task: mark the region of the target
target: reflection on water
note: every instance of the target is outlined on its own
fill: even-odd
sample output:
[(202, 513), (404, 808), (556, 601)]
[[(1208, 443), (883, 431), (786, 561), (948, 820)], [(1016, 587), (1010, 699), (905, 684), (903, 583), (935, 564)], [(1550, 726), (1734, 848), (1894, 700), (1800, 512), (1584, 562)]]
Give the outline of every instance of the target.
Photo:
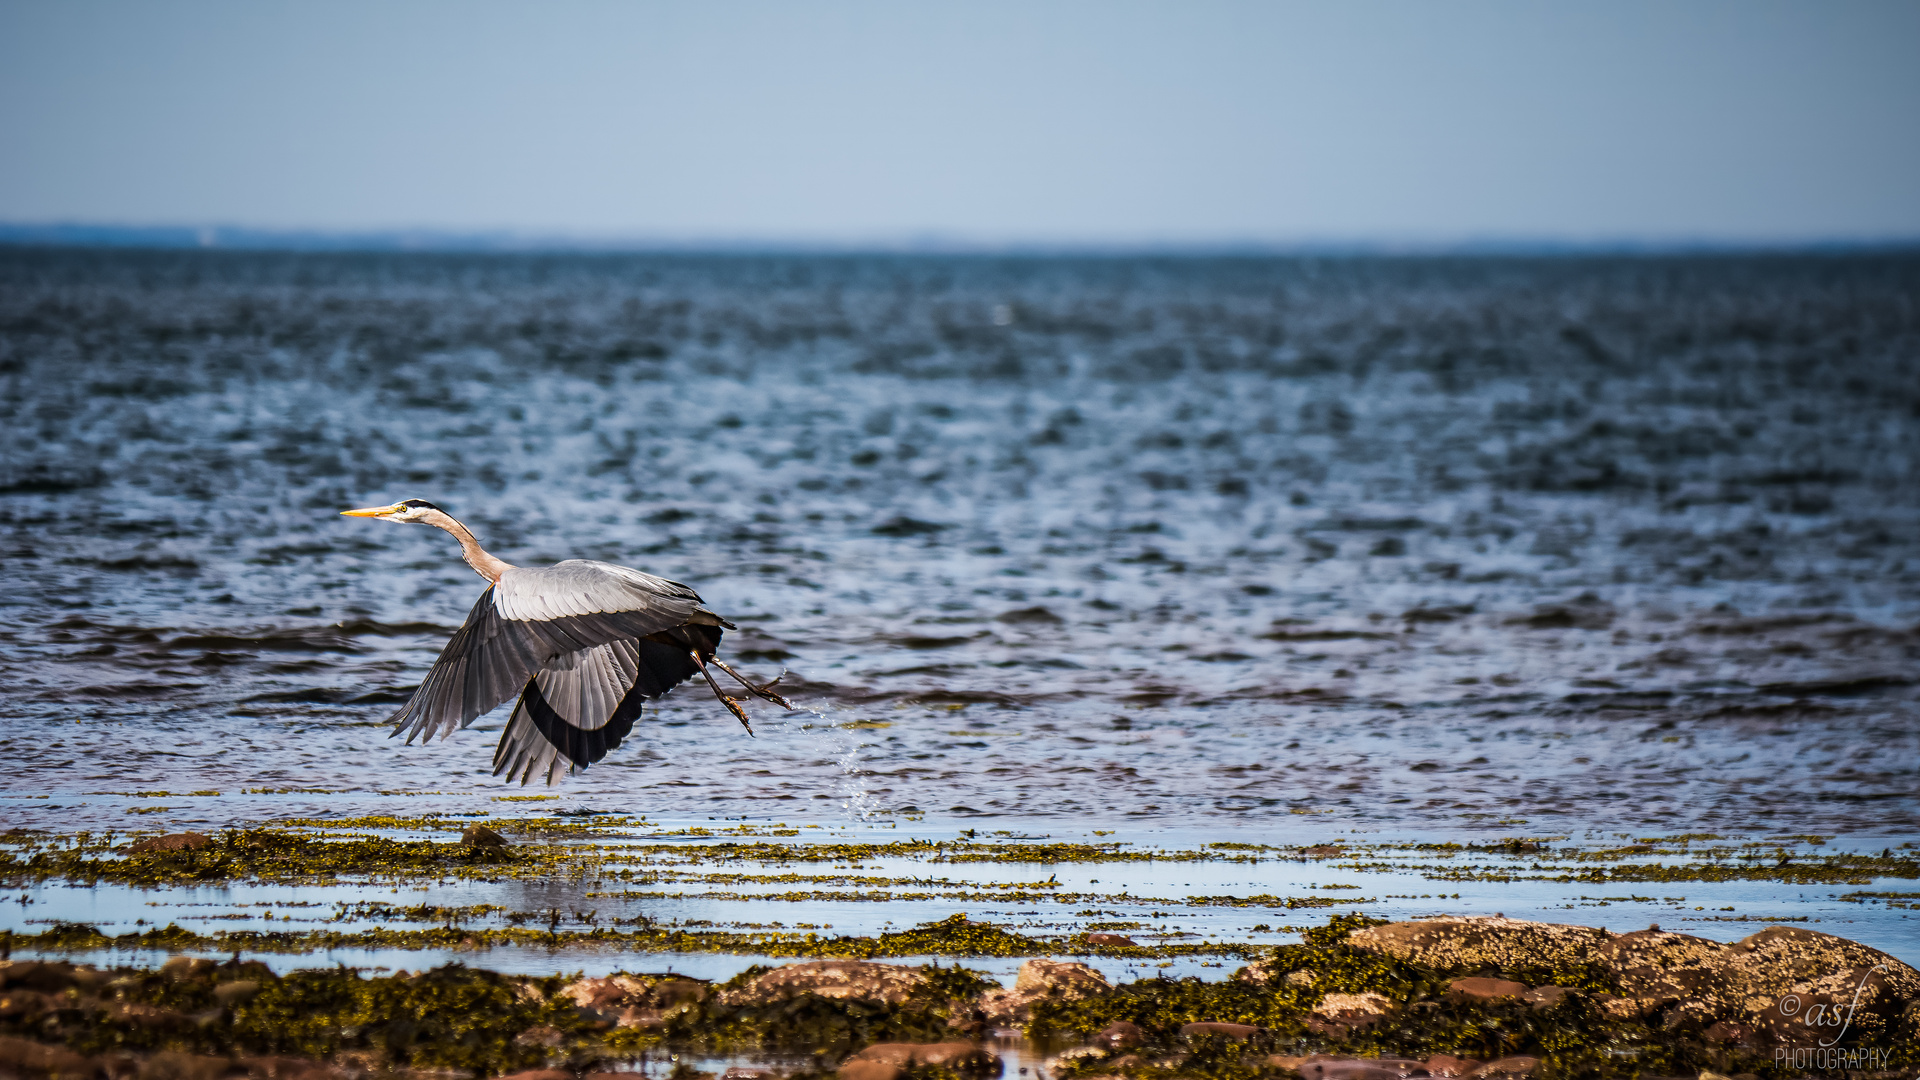
[[(743, 627), (725, 649), (751, 670), (788, 675), (810, 712), (762, 716), (752, 741), (703, 693), (677, 691), (605, 763), (563, 785), (560, 804), (678, 817), (839, 821), (884, 816), (1307, 831), (1352, 827), (1549, 834), (1650, 830), (1909, 838), (1920, 824), (1914, 669), (1920, 645), (1919, 262), (1907, 257), (1607, 259), (1113, 259), (602, 257), (0, 252), (0, 635), (8, 821), (47, 829), (212, 826), (271, 816), (481, 810), (505, 791), (488, 775), (498, 716), (444, 743), (403, 749), (383, 729), (481, 586), (443, 534), (335, 517), (336, 509), (414, 496), (446, 505), (511, 562), (603, 557), (689, 582)], [(134, 807), (101, 792), (178, 792)]]

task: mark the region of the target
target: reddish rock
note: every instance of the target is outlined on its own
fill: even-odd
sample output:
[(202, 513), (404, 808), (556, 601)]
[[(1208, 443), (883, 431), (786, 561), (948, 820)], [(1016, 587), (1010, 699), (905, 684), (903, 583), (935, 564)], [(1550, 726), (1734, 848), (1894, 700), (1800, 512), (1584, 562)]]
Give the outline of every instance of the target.
[(242, 1003), (257, 995), (261, 988), (260, 982), (252, 980), (235, 980), (217, 985), (213, 992), (216, 999), (222, 1006), (229, 1007)]
[(187, 1015), (163, 1007), (134, 1002), (115, 1001), (107, 1004), (105, 1011), (106, 1019), (110, 1024), (159, 1030), (164, 1030), (185, 1027), (189, 1022)]
[(904, 1071), (900, 1066), (886, 1062), (857, 1060), (847, 1062), (840, 1067), (837, 1073), (840, 1080), (898, 1080)]
[(502, 849), (510, 846), (505, 838), (495, 831), (486, 826), (476, 823), (468, 826), (461, 836), (461, 844), (469, 848), (485, 848)]
[(1540, 1059), (1528, 1056), (1509, 1056), (1490, 1062), (1476, 1070), (1470, 1075), (1474, 1080), (1529, 1080), (1539, 1071)]
[(25, 989), (17, 989), (0, 993), (0, 1019), (15, 1021), (28, 1019), (42, 1015), (52, 1007), (48, 998), (39, 992)]
[(499, 1080), (574, 1080), (573, 1074), (567, 1071), (551, 1069), (536, 1069), (523, 1071), (502, 1076)]
[(1125, 1021), (1116, 1021), (1100, 1031), (1092, 1039), (1093, 1044), (1110, 1050), (1129, 1049), (1141, 1046), (1145, 1040), (1143, 1031), (1135, 1024)]
[(1492, 1001), (1519, 998), (1530, 989), (1524, 984), (1495, 978), (1472, 977), (1455, 980), (1449, 984), (1447, 998), (1457, 1002)]
[(220, 1080), (236, 1068), (235, 1063), (226, 1058), (168, 1051), (162, 1051), (152, 1054), (139, 1064), (137, 1080)]
[(75, 985), (75, 965), (64, 962), (15, 961), (8, 963), (0, 964), (0, 987), (17, 988), (48, 993), (56, 993)]
[(1354, 1058), (1323, 1054), (1314, 1054), (1309, 1056), (1272, 1055), (1266, 1059), (1270, 1067), (1298, 1072), (1303, 1080), (1399, 1080), (1424, 1072), (1424, 1063), (1411, 1059), (1389, 1058)]
[(1088, 933), (1085, 938), (1089, 945), (1101, 947), (1138, 947), (1134, 940), (1124, 935), (1108, 933)]
[(1428, 1072), (1434, 1077), (1461, 1077), (1470, 1075), (1485, 1063), (1476, 1059), (1455, 1057), (1448, 1055), (1436, 1055), (1427, 1059), (1424, 1064)]
[(1034, 959), (1023, 964), (1016, 978), (1015, 990), (1023, 994), (1048, 996), (1062, 1000), (1074, 1000), (1103, 993), (1110, 989), (1109, 981), (1098, 971), (1084, 963)]
[(1576, 991), (1555, 985), (1548, 985), (1526, 991), (1521, 997), (1531, 1008), (1538, 1010), (1550, 1009), (1556, 1007), (1569, 998), (1575, 995)]
[(742, 988), (724, 992), (721, 1000), (733, 1007), (763, 1006), (783, 1002), (807, 993), (835, 1000), (863, 1000), (898, 1006), (930, 988), (926, 978), (918, 969), (904, 966), (860, 961), (830, 960), (787, 965), (763, 974)]
[(1179, 1033), (1183, 1038), (1194, 1039), (1203, 1039), (1215, 1036), (1222, 1036), (1236, 1042), (1244, 1041), (1264, 1031), (1260, 1026), (1223, 1022), (1196, 1022), (1185, 1024), (1179, 1029)]
[(279, 1056), (262, 1056), (240, 1060), (239, 1065), (252, 1080), (334, 1080), (341, 1075), (338, 1070), (324, 1063), (309, 1059)]
[(1106, 992), (1111, 987), (1102, 973), (1083, 963), (1035, 959), (1022, 964), (1013, 989), (995, 988), (986, 991), (973, 1003), (980, 1019), (993, 1025), (1016, 1027), (1024, 1025), (1031, 1017), (1031, 1006), (1040, 1000), (1074, 1001)]
[(160, 973), (175, 981), (184, 981), (195, 980), (209, 977), (217, 965), (214, 961), (205, 958), (184, 956), (173, 956), (160, 966)]
[(610, 978), (584, 978), (562, 987), (558, 994), (582, 1008), (602, 1008), (622, 1003), (628, 996), (627, 989)]
[(1315, 1033), (1335, 1037), (1343, 1037), (1349, 1032), (1369, 1027), (1394, 1012), (1394, 1006), (1391, 1000), (1377, 993), (1364, 992), (1357, 994), (1327, 994), (1306, 1021), (1306, 1026)]
[(130, 854), (200, 850), (209, 846), (212, 842), (208, 836), (196, 832), (188, 831), (152, 837), (132, 844), (126, 850)]
[(847, 1067), (857, 1064), (888, 1066), (901, 1071), (913, 1066), (920, 1066), (945, 1069), (963, 1077), (987, 1077), (999, 1075), (1002, 1067), (999, 1057), (966, 1041), (927, 1044), (907, 1043), (876, 1043), (853, 1055), (841, 1067), (841, 1076), (848, 1076)]
[(50, 1046), (22, 1038), (0, 1036), (0, 1073), (9, 1073), (19, 1076), (45, 1077), (51, 1080), (89, 1080), (98, 1068), (96, 1062), (63, 1047)]
[(1377, 952), (1440, 969), (1480, 969), (1555, 968), (1595, 960), (1595, 950), (1613, 938), (1606, 931), (1578, 926), (1532, 922), (1492, 916), (1392, 923), (1365, 928), (1349, 935), (1348, 942), (1355, 947)]

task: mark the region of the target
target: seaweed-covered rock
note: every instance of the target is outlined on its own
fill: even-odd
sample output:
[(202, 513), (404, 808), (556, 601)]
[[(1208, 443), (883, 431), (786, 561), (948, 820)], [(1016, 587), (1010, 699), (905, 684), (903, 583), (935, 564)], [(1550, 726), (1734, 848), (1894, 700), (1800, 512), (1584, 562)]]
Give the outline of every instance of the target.
[(1396, 1010), (1393, 1001), (1382, 994), (1371, 992), (1349, 994), (1335, 993), (1325, 995), (1306, 1021), (1307, 1028), (1315, 1033), (1340, 1038), (1353, 1031), (1367, 1028), (1390, 1016)]
[(1594, 928), (1493, 917), (1474, 916), (1449, 919), (1391, 923), (1356, 930), (1347, 939), (1350, 945), (1444, 971), (1467, 969), (1495, 969), (1505, 971), (1562, 969), (1594, 961), (1596, 949), (1612, 938), (1606, 931)]
[(762, 974), (742, 987), (724, 992), (721, 998), (725, 1004), (735, 1008), (764, 1006), (805, 994), (837, 1000), (855, 1000), (898, 1006), (926, 993), (930, 986), (928, 979), (919, 969), (898, 965), (862, 961), (826, 960), (787, 965)]
[(189, 831), (152, 837), (133, 843), (126, 849), (129, 854), (184, 851), (195, 851), (211, 846), (212, 840), (207, 836), (197, 832)]
[(1033, 959), (1023, 964), (1016, 978), (1015, 989), (1023, 993), (1038, 994), (1070, 1000), (1107, 991), (1111, 986), (1103, 974), (1084, 963), (1041, 959)]
[(1003, 1025), (1023, 1025), (1030, 1019), (1032, 1005), (1042, 1001), (1070, 1002), (1105, 993), (1112, 988), (1103, 974), (1083, 963), (1035, 958), (1022, 964), (1013, 989), (991, 988), (981, 994), (975, 1006), (988, 1022)]

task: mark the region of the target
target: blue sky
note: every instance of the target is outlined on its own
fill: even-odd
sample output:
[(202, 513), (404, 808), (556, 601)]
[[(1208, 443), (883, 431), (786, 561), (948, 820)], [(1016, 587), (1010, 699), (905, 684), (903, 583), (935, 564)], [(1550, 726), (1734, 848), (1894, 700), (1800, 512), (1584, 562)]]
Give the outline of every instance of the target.
[(1078, 2), (376, 3), (0, 1), (0, 221), (239, 226), (269, 229), (506, 231), (535, 236), (678, 242), (1088, 244), (1885, 241), (1920, 237), (1920, 4), (1853, 2), (1372, 3)]

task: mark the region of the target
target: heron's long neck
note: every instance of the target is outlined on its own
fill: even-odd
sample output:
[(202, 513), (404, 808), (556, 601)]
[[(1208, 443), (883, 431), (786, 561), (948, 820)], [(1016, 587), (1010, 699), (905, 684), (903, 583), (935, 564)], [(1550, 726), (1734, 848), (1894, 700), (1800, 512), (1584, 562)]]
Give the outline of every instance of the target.
[(442, 512), (435, 511), (427, 518), (428, 522), (452, 534), (461, 544), (463, 558), (475, 571), (492, 583), (497, 583), (505, 570), (511, 569), (512, 565), (485, 551), (471, 532), (464, 525)]

